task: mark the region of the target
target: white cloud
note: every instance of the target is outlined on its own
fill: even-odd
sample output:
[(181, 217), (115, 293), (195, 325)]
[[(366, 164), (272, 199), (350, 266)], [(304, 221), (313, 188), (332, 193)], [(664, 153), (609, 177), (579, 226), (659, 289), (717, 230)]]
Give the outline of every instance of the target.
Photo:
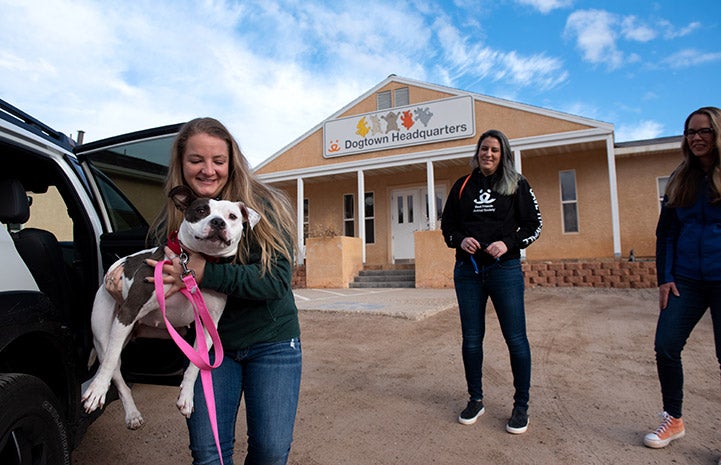
[(625, 39), (641, 42), (647, 42), (654, 39), (657, 34), (653, 28), (640, 22), (636, 16), (625, 16), (620, 21), (621, 33)]
[(548, 13), (553, 10), (556, 9), (568, 7), (573, 4), (573, 0), (517, 0), (518, 3), (522, 5), (527, 5), (532, 7), (536, 9), (540, 12), (544, 14)]
[(638, 140), (653, 139), (659, 137), (664, 131), (664, 127), (661, 123), (651, 120), (644, 120), (631, 124), (620, 124), (616, 126), (615, 135), (616, 142), (620, 142)]
[(581, 51), (585, 60), (595, 64), (604, 64), (610, 69), (617, 69), (623, 62), (623, 53), (617, 49), (616, 42), (617, 37), (616, 32), (617, 17), (609, 12), (598, 10), (579, 10), (569, 15), (564, 31), (564, 35), (576, 38), (576, 45)]
[(687, 25), (683, 27), (677, 27), (673, 25), (673, 24), (666, 20), (661, 20), (658, 22), (658, 26), (663, 32), (664, 38), (668, 39), (672, 39), (686, 36), (694, 32), (702, 27), (701, 23), (697, 21), (692, 22)]
[(670, 68), (679, 69), (691, 67), (708, 63), (716, 62), (721, 60), (721, 52), (716, 52), (710, 53), (704, 52), (694, 49), (685, 49), (671, 55), (664, 59), (662, 63), (670, 67)]

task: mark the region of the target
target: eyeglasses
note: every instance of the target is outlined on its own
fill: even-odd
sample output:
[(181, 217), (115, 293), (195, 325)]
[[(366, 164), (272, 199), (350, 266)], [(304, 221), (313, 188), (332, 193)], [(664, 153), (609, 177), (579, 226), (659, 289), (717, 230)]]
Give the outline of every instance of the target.
[(689, 139), (693, 138), (693, 136), (697, 134), (701, 136), (702, 137), (707, 137), (713, 134), (715, 129), (711, 128), (701, 128), (696, 130), (692, 129), (687, 129), (684, 133), (685, 136)]

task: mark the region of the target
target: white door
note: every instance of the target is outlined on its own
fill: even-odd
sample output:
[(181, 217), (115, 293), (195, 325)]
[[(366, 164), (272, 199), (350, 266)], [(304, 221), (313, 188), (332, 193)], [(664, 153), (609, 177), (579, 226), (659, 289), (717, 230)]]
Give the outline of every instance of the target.
[(421, 228), (421, 224), (420, 193), (422, 189), (406, 189), (393, 191), (391, 195), (392, 239), (392, 257), (394, 262), (398, 260), (406, 260), (414, 258), (414, 240), (413, 233)]

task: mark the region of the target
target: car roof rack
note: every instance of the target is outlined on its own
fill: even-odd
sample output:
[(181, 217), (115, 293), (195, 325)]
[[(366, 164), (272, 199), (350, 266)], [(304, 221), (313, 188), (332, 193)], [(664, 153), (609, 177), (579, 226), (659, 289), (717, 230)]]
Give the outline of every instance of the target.
[(76, 144), (71, 138), (64, 134), (55, 130), (33, 117), (12, 105), (4, 100), (0, 99), (0, 118), (25, 129), (67, 150), (71, 151)]

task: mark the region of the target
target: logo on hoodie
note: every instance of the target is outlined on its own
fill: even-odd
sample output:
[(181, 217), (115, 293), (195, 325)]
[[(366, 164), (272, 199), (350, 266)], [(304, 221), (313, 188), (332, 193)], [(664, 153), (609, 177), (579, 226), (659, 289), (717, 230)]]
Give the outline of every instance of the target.
[(495, 207), (494, 202), (497, 200), (491, 196), (491, 189), (481, 189), (478, 198), (474, 200), (475, 207), (473, 213), (495, 212)]

